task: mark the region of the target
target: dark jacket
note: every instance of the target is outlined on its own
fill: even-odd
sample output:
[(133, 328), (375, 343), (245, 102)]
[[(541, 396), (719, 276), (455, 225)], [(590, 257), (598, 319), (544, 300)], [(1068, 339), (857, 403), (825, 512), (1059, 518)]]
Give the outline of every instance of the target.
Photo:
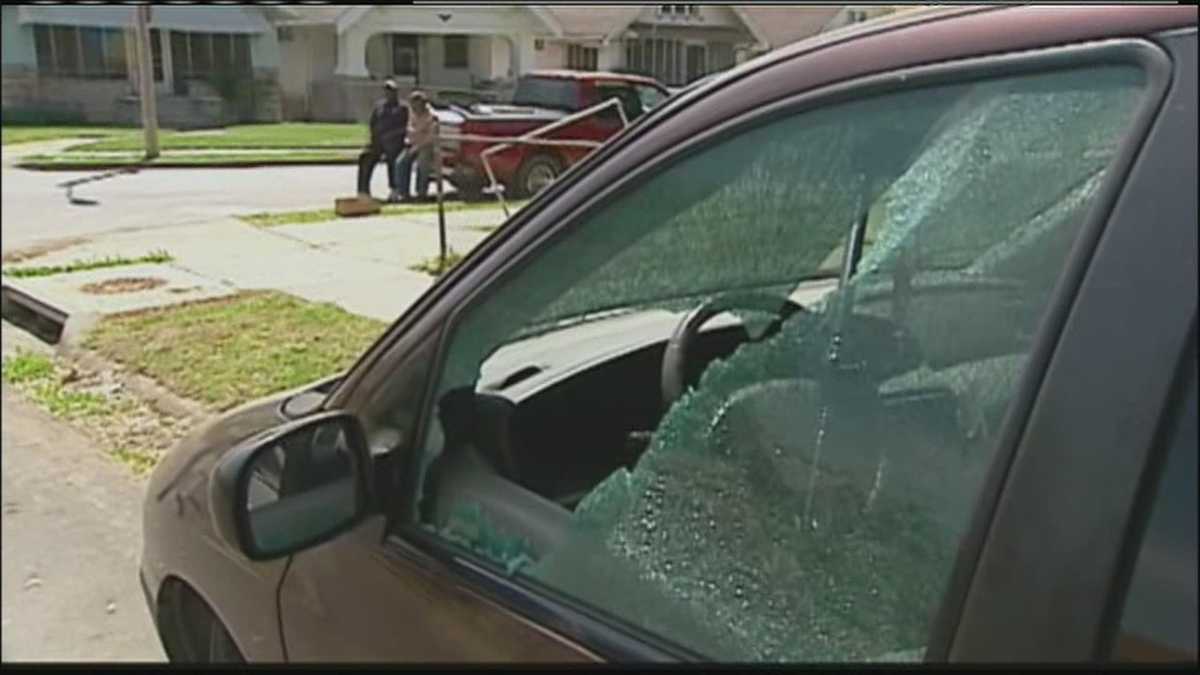
[(409, 114), (408, 108), (403, 102), (389, 103), (385, 97), (377, 102), (371, 114), (369, 123), (370, 131), (370, 146), (386, 151), (397, 151), (404, 146), (405, 136), (408, 124)]

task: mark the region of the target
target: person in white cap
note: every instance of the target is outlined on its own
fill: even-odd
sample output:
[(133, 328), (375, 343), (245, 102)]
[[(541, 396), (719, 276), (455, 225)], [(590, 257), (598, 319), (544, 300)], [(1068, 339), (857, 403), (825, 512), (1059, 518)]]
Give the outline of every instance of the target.
[(392, 199), (398, 194), (394, 167), (397, 159), (404, 150), (409, 116), (409, 111), (406, 105), (399, 100), (398, 88), (394, 80), (389, 79), (384, 82), (384, 97), (376, 103), (369, 121), (370, 138), (367, 146), (359, 156), (358, 169), (358, 193), (360, 197), (370, 198), (370, 185), (375, 166), (382, 156), (387, 164), (388, 180)]

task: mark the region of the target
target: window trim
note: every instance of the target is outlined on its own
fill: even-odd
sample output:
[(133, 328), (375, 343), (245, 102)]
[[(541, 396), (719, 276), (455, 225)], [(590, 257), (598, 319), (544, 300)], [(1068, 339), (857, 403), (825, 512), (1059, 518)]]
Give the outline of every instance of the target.
[(1129, 526), (1118, 565), (1119, 569), (1112, 586), (1107, 592), (1108, 602), (1101, 625), (1101, 634), (1095, 653), (1096, 659), (1114, 663), (1124, 662), (1115, 657), (1130, 589), (1154, 510), (1161, 494), (1160, 489), (1164, 471), (1177, 438), (1176, 433), (1186, 414), (1195, 411), (1184, 407), (1197, 387), (1197, 320), (1193, 312), (1187, 339), (1188, 346), (1179, 357), (1171, 390), (1157, 429), (1152, 449), (1148, 456), (1135, 498)]
[[(1065, 320), (1065, 313), (1078, 291), (1080, 277), (1090, 264), (1092, 249), (1119, 194), (1132, 161), (1159, 109), (1170, 75), (1170, 62), (1162, 51), (1144, 38), (1103, 38), (1004, 53), (965, 57), (931, 64), (892, 69), (810, 89), (731, 116), (628, 172), (605, 188), (594, 191), (541, 233), (525, 242), (520, 251), (487, 270), (486, 280), (465, 289), (449, 311), (420, 336), (410, 335), (400, 354), (409, 354), (427, 339), (438, 341), (425, 384), (417, 426), (400, 459), (409, 474), (425, 441), (449, 342), (467, 312), (488, 299), (494, 289), (537, 257), (543, 249), (569, 233), (613, 200), (621, 198), (649, 178), (722, 141), (774, 121), (824, 107), (921, 87), (948, 85), (1049, 71), (1112, 65), (1132, 65), (1142, 68), (1148, 78), (1144, 97), (1091, 208), (1035, 336), (1028, 363), (1002, 427), (993, 460), (930, 631), (925, 661), (946, 661), (951, 640), (965, 611), (963, 604), (1007, 471), (1021, 440), (1021, 434)], [(609, 658), (647, 658), (647, 650), (667, 658), (689, 658), (687, 650), (678, 644), (662, 645), (661, 636), (647, 636), (624, 620), (605, 625), (599, 608), (574, 609), (560, 599), (547, 597), (524, 583), (487, 570), (488, 561), (461, 556), (461, 549), (424, 531), (416, 522), (400, 522), (401, 509), (414, 495), (404, 495), (396, 501), (398, 511), (388, 514), (388, 543), (407, 558), (445, 560), (449, 572), (509, 610), (551, 627), (581, 646)], [(447, 281), (467, 274), (469, 265), (463, 265)], [(366, 392), (356, 391), (351, 397), (356, 400)], [(417, 321), (429, 311), (412, 314)]]
[[(959, 591), (946, 598), (934, 626), (942, 631), (935, 636), (942, 661), (966, 653), (975, 658), (1023, 658), (1018, 651), (1036, 642), (1039, 658), (1049, 650), (1078, 654), (1081, 635), (1100, 612), (1071, 606), (1072, 623), (1048, 642), (1035, 629), (1041, 619), (1029, 622), (1003, 647), (994, 641), (994, 622), (1014, 611), (1027, 612), (1030, 599), (1054, 605), (1032, 589), (1033, 599), (998, 591), (1001, 579), (1013, 580), (1014, 569), (1025, 562), (1022, 554), (1044, 557), (1044, 551), (1053, 549), (1053, 541), (1029, 536), (1026, 524), (1017, 525), (1015, 514), (1030, 500), (1046, 501), (1047, 495), (1028, 474), (1028, 466), (1047, 456), (1051, 462), (1067, 460), (1074, 445), (1054, 444), (1043, 410), (1052, 403), (1044, 398), (1074, 387), (1063, 372), (1073, 360), (1085, 359), (1105, 342), (1090, 335), (1081, 338), (1079, 325), (1095, 321), (1096, 307), (1110, 307), (1112, 298), (1097, 293), (1097, 285), (1106, 286), (1086, 275), (1116, 273), (1113, 250), (1103, 242), (1144, 238), (1143, 230), (1130, 225), (1128, 208), (1123, 203), (1143, 200), (1136, 194), (1147, 189), (1138, 176), (1137, 162), (1144, 146), (1154, 142), (1164, 126), (1178, 132), (1178, 122), (1163, 110), (1176, 91), (1172, 88), (1173, 64), (1165, 49), (1144, 37), (1103, 40), (1110, 53), (1142, 67), (1147, 77), (1146, 94), (1082, 228), (1055, 292), (1056, 297), (1037, 332), (1028, 370), (1018, 387), (1023, 398), (1010, 410), (1002, 432), (1004, 459), (992, 466), (967, 538), (962, 545), (952, 582)], [(1073, 418), (1065, 413), (1049, 426), (1087, 428), (1090, 415)], [(1119, 498), (1126, 485), (1118, 480), (1106, 486), (1110, 498)], [(1095, 633), (1086, 644), (1094, 652), (1101, 635)], [(1128, 456), (1143, 454), (1143, 447), (1129, 447)], [(1168, 312), (1171, 320), (1187, 321), (1175, 312)], [(1126, 281), (1148, 283), (1146, 276), (1130, 279)], [(1063, 344), (1070, 346), (1060, 355), (1055, 354)], [(1124, 412), (1131, 415), (1139, 406), (1131, 406)], [(1164, 357), (1174, 364), (1175, 353)], [(1048, 564), (1042, 571), (1054, 573)]]

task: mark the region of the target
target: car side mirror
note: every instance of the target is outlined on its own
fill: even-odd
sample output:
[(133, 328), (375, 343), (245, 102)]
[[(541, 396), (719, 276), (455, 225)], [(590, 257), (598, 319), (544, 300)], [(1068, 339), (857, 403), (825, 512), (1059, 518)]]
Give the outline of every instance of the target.
[(327, 412), (292, 422), (247, 440), (229, 452), (216, 466), (210, 485), (210, 502), (216, 531), (228, 545), (255, 561), (276, 559), (325, 542), (358, 524), (370, 507), (370, 455), (362, 426), (355, 416), (340, 412)]

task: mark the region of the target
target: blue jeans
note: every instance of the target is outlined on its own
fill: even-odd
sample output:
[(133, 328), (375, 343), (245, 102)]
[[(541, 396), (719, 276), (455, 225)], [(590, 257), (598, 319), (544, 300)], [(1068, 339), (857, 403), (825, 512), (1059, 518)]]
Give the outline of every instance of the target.
[(409, 196), (411, 182), (412, 167), (415, 161), (417, 165), (416, 187), (415, 196), (420, 197), (426, 196), (432, 177), (432, 147), (418, 148), (410, 146), (400, 155), (395, 164), (395, 189), (403, 196)]

